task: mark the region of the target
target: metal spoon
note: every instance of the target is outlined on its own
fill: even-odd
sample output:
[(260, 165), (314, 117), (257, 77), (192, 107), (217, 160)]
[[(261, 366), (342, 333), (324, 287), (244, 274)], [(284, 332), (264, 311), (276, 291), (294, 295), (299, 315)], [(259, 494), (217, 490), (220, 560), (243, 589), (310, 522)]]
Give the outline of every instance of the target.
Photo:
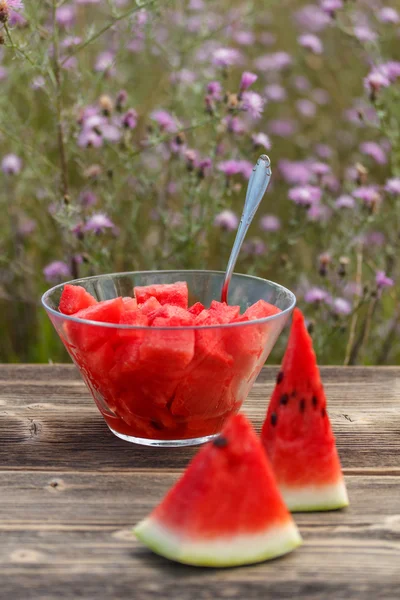
[(228, 302), (228, 292), (229, 286), (238, 255), (247, 232), (269, 184), (271, 178), (272, 172), (270, 167), (271, 163), (268, 155), (261, 155), (253, 169), (252, 173), (249, 180), (244, 207), (237, 233), (228, 263), (221, 294), (221, 302)]

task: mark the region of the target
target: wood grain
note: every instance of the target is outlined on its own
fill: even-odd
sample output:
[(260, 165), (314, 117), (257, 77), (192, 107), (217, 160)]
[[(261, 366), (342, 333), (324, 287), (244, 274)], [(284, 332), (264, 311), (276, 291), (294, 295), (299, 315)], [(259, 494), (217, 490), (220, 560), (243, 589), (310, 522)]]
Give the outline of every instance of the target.
[[(295, 515), (304, 539), (304, 546), (285, 558), (255, 566), (223, 570), (195, 569), (174, 564), (152, 554), (136, 541), (131, 532), (132, 525), (150, 511), (173, 483), (196, 450), (140, 448), (117, 439), (108, 430), (74, 367), (69, 365), (0, 365), (0, 599), (111, 599), (159, 600), (258, 599), (339, 600), (343, 599), (400, 600), (400, 368), (323, 368), (322, 373), (329, 400), (329, 410), (344, 467), (351, 505), (344, 511)], [(244, 408), (256, 427), (260, 429), (278, 368), (270, 367), (263, 370)]]

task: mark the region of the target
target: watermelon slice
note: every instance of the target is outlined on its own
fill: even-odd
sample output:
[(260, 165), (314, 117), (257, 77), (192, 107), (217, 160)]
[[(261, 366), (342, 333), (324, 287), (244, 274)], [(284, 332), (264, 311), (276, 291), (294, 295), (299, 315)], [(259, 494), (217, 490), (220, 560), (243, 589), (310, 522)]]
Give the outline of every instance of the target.
[(156, 553), (176, 561), (197, 566), (225, 567), (255, 563), (286, 554), (301, 544), (301, 538), (296, 526), (281, 497), (269, 462), (251, 425), (244, 415), (237, 415), (228, 421), (220, 436), (204, 447), (192, 461), (183, 475), (156, 509), (134, 528), (135, 535)]
[(60, 312), (67, 315), (71, 315), (76, 313), (80, 310), (82, 310), (97, 303), (96, 299), (92, 296), (81, 286), (65, 284), (60, 299), (59, 308)]
[[(108, 342), (117, 335), (117, 329), (71, 321), (65, 324), (67, 335), (69, 342), (82, 351), (88, 351), (98, 347), (107, 341)], [(74, 315), (79, 318), (92, 321), (110, 323), (119, 323), (124, 304), (121, 297), (101, 302), (79, 311)]]
[(187, 309), (188, 307), (188, 287), (186, 282), (177, 282), (172, 284), (159, 284), (144, 286), (135, 286), (134, 291), (135, 297), (138, 303), (142, 304), (151, 297), (156, 298), (161, 305), (168, 304), (178, 306)]
[(299, 309), (295, 309), (288, 345), (262, 430), (262, 440), (274, 470), (280, 489), (289, 509), (293, 511), (310, 511), (338, 509), (348, 505), (348, 498), (333, 434), (326, 407), (326, 399), (310, 337), (307, 331), (302, 313)]

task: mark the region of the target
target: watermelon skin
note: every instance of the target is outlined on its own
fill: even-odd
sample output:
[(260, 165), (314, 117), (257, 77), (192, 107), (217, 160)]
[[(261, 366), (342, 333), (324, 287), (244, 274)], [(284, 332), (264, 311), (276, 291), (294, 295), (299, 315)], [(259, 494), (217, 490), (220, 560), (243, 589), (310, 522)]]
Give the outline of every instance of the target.
[(138, 303), (142, 304), (151, 297), (153, 297), (157, 299), (161, 305), (168, 304), (187, 309), (188, 307), (188, 287), (186, 282), (177, 282), (172, 284), (159, 284), (144, 286), (135, 286), (134, 291), (135, 297)]
[(274, 470), (280, 489), (289, 509), (293, 511), (317, 511), (338, 509), (348, 505), (348, 499), (334, 437), (327, 411), (325, 394), (321, 380), (311, 339), (307, 331), (302, 313), (299, 309), (295, 309), (288, 345), (262, 430), (261, 438)]
[(244, 415), (237, 415), (227, 422), (220, 436), (202, 448), (192, 461), (180, 479), (150, 516), (135, 527), (134, 532), (139, 539), (157, 553), (175, 561), (196, 566), (227, 567), (254, 563), (277, 557), (289, 552), (301, 544), (301, 538), (296, 526), (281, 497), (269, 462), (251, 425)]
[(69, 315), (75, 314), (79, 311), (96, 304), (98, 301), (81, 286), (65, 284), (60, 298), (59, 311), (64, 314)]

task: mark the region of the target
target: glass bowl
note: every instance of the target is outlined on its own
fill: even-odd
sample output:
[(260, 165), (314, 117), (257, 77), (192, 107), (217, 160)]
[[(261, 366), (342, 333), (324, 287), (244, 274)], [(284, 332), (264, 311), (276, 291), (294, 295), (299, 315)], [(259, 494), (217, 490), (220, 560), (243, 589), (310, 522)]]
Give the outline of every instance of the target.
[[(240, 409), (295, 305), (296, 300), (294, 294), (279, 284), (249, 275), (233, 274), (229, 291), (229, 305), (240, 305), (241, 313), (261, 298), (282, 310), (278, 314), (258, 320), (218, 325), (175, 327), (143, 327), (91, 321), (60, 313), (58, 307), (64, 284), (53, 287), (42, 296), (42, 303), (68, 352), (79, 370), (108, 426), (115, 435), (127, 441), (152, 446), (182, 446), (202, 443), (219, 434), (226, 420)], [(133, 296), (133, 287), (186, 281), (189, 289), (189, 305), (199, 301), (208, 308), (212, 300), (220, 300), (224, 272), (200, 271), (162, 271), (132, 272), (102, 275), (75, 280), (68, 283), (82, 286), (99, 301), (122, 297)]]

